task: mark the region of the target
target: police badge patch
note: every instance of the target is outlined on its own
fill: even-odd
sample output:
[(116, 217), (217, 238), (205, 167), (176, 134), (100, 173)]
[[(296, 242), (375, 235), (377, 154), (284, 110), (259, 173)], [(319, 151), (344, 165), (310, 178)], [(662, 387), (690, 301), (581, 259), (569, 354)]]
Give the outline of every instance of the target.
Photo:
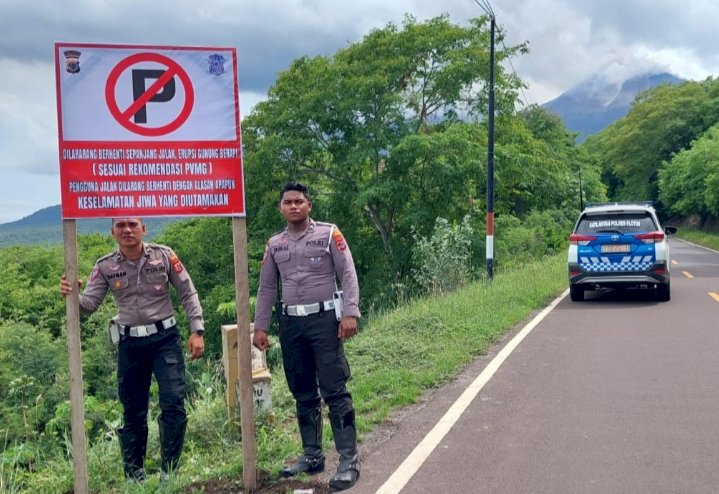
[(80, 60), (81, 52), (76, 50), (67, 50), (63, 52), (66, 59), (66, 71), (71, 74), (75, 74), (80, 72)]
[(179, 258), (174, 254), (170, 257), (170, 262), (173, 268), (178, 274), (183, 272), (183, 266)]
[(208, 72), (213, 75), (222, 75), (225, 71), (224, 65), (227, 61), (223, 55), (219, 54), (213, 54), (208, 57), (208, 62), (209, 66), (208, 68)]
[(342, 234), (339, 230), (338, 228), (333, 228), (332, 233), (332, 237), (338, 250), (342, 251), (346, 250), (347, 246), (344, 238)]

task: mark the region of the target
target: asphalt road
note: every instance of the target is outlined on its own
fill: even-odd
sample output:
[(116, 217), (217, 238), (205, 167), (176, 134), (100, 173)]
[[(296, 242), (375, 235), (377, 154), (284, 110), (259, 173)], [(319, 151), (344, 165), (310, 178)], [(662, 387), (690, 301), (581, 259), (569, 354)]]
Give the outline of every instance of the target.
[[(354, 494), (489, 493), (719, 493), (719, 294), (719, 254), (672, 238), (672, 300), (658, 303), (643, 293), (603, 294), (578, 303), (563, 297), (532, 329), (517, 328), (483, 358), (476, 360), (454, 383), (429, 393), (420, 404), (394, 417), (390, 425), (361, 444), (362, 472), (359, 484), (347, 492)], [(495, 356), (509, 355), (486, 381), (478, 384), (497, 364)], [(509, 354), (516, 335), (527, 335)]]

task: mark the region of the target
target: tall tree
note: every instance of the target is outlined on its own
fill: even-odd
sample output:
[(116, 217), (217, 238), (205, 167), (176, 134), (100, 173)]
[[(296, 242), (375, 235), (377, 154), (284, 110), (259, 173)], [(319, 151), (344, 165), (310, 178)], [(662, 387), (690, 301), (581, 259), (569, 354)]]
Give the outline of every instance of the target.
[(695, 141), (689, 149), (680, 152), (669, 162), (664, 163), (659, 172), (659, 197), (670, 213), (683, 217), (697, 216), (702, 224), (711, 216), (715, 218), (719, 217), (719, 194), (717, 186), (719, 182), (719, 124), (711, 128), (701, 137)]
[[(533, 152), (534, 158), (530, 161), (539, 161), (537, 167), (529, 170), (525, 174), (537, 179), (530, 181), (529, 188), (541, 202), (532, 204), (531, 208), (540, 211), (546, 208), (568, 207), (573, 210), (586, 202), (606, 200), (606, 188), (601, 179), (601, 165), (589, 156), (586, 150), (577, 146), (575, 141), (577, 134), (568, 130), (558, 115), (551, 113), (537, 105), (531, 105), (517, 114), (540, 148)], [(515, 214), (521, 214), (523, 201), (513, 207)]]
[[(339, 51), (332, 57), (299, 58), (287, 71), (280, 74), (266, 101), (259, 104), (243, 125), (248, 182), (275, 189), (287, 177), (306, 180), (323, 194), (328, 204), (341, 204), (354, 220), (349, 228), (364, 228), (356, 219), (360, 214), (375, 231), (385, 258), (391, 262), (396, 255), (395, 236), (404, 212), (409, 210), (428, 219), (428, 229), (435, 223), (431, 212), (440, 197), (447, 203), (448, 194), (463, 194), (470, 199), (478, 194), (467, 174), (468, 164), (479, 161), (476, 132), (454, 128), (451, 124), (482, 117), (485, 108), (489, 61), (489, 24), (487, 18), (473, 19), (467, 27), (453, 25), (445, 15), (424, 22), (406, 17), (401, 29), (393, 24), (373, 31), (361, 41)], [(527, 50), (524, 44), (497, 52), (496, 83), (499, 112), (512, 113), (520, 81), (503, 71), (501, 63), (507, 56)], [(255, 212), (260, 217), (266, 214), (268, 206)]]
[(605, 175), (613, 188), (613, 198), (627, 200), (656, 200), (658, 196), (658, 172), (662, 162), (670, 160), (673, 155), (689, 147), (692, 141), (699, 137), (711, 126), (719, 120), (719, 83), (711, 78), (701, 82), (687, 82), (677, 86), (661, 85), (639, 95), (626, 116), (595, 137), (587, 139), (586, 147), (598, 154), (605, 163)]

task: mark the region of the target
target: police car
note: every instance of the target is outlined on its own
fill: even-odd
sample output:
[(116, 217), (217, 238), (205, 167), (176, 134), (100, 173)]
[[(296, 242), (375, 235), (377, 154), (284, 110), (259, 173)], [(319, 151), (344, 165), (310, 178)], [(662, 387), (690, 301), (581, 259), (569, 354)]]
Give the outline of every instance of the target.
[(653, 290), (657, 300), (670, 301), (670, 256), (667, 236), (676, 233), (677, 228), (672, 226), (662, 228), (651, 202), (636, 202), (628, 203), (616, 202), (614, 203), (589, 204), (580, 214), (569, 240), (568, 271), (571, 301), (582, 301), (586, 290), (595, 290), (629, 288), (644, 288)]

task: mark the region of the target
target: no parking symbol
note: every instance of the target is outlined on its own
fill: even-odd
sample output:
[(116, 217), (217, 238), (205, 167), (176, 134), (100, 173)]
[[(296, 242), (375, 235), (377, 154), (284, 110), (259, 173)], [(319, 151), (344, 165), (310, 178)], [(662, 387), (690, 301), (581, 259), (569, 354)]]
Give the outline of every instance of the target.
[[(175, 61), (163, 55), (147, 52), (133, 54), (120, 61), (110, 72), (105, 87), (105, 100), (112, 116), (121, 126), (133, 133), (144, 136), (163, 136), (176, 130), (184, 124), (192, 111), (194, 103), (194, 89), (190, 78), (185, 70)], [(184, 101), (179, 112), (173, 119), (154, 125), (148, 122), (146, 105), (167, 103), (177, 97), (175, 77), (181, 82), (184, 92)], [(129, 69), (132, 89), (132, 103), (122, 110), (117, 102), (118, 83), (121, 77)], [(157, 69), (139, 68), (142, 63), (144, 67), (148, 61), (162, 67)], [(147, 87), (148, 81), (154, 81)]]

